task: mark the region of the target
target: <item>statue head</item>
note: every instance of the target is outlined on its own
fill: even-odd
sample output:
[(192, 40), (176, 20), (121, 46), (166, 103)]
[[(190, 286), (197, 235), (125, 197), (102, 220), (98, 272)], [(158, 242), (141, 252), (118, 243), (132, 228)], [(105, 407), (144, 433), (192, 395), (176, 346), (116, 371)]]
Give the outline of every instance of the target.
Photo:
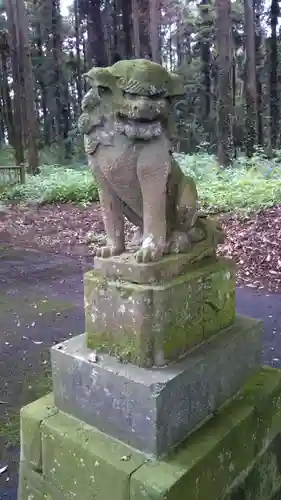
[(160, 65), (145, 59), (119, 61), (112, 66), (105, 68), (94, 68), (84, 75), (91, 87), (89, 91), (85, 96), (82, 103), (82, 113), (80, 117), (78, 126), (80, 131), (87, 135), (94, 133), (97, 128), (109, 126), (132, 139), (149, 139), (155, 136), (160, 136), (164, 129), (171, 136), (174, 122), (172, 104), (172, 98), (184, 95), (184, 88), (180, 77), (171, 73)]
[(121, 90), (123, 95), (123, 99), (117, 112), (117, 117), (120, 129), (123, 127), (125, 134), (136, 138), (148, 139), (156, 135), (160, 135), (165, 129), (169, 133), (172, 121), (172, 103), (171, 98), (177, 96), (181, 96), (184, 92), (183, 84), (179, 76), (173, 74), (168, 71), (162, 66), (146, 59), (136, 59), (119, 61), (111, 67), (112, 74), (116, 77), (117, 85)]
[(110, 120), (113, 121), (115, 113), (115, 109), (118, 104), (118, 97), (119, 99), (123, 96), (116, 84), (116, 78), (111, 73), (109, 68), (94, 68), (84, 75), (84, 77), (90, 85), (90, 90), (85, 95), (82, 101), (82, 112), (78, 122), (78, 127), (81, 133), (88, 135), (95, 132), (96, 128), (104, 127), (105, 123)]

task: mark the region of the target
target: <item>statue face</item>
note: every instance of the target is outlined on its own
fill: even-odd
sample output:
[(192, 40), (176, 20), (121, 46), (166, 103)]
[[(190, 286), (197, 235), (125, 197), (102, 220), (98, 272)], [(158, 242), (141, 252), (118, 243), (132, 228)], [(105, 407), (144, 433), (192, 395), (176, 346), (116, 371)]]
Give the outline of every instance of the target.
[(82, 101), (82, 113), (79, 118), (78, 127), (80, 132), (87, 135), (95, 133), (96, 129), (104, 126), (107, 121), (113, 118), (114, 110), (113, 93), (110, 88), (99, 85), (94, 81), (91, 81), (91, 89), (87, 92)]
[(128, 119), (133, 120), (144, 122), (151, 122), (167, 116), (167, 102), (165, 98), (158, 97), (150, 97), (127, 93), (123, 92), (123, 103), (120, 107), (118, 111), (120, 116)]
[[(110, 68), (94, 68), (88, 72), (86, 76), (91, 86), (91, 88), (82, 101), (82, 113), (79, 119), (78, 126), (80, 132), (92, 139), (96, 138), (99, 143), (108, 143), (108, 136), (113, 134), (116, 131), (128, 137), (132, 140), (137, 139), (143, 139), (148, 140), (154, 137), (158, 137), (165, 131), (170, 135), (169, 130), (169, 126), (171, 119), (171, 105), (167, 93), (153, 92), (148, 93), (146, 81), (141, 86), (131, 78), (131, 72), (126, 77), (127, 79), (125, 83), (121, 73), (113, 73), (114, 66)], [(134, 68), (135, 64), (127, 60), (126, 65), (133, 66)]]

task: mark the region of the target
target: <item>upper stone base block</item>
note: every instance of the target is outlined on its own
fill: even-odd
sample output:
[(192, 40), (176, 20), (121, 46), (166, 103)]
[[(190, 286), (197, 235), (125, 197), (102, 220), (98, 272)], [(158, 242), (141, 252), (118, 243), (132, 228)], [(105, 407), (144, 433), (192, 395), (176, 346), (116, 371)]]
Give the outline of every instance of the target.
[(188, 254), (168, 256), (157, 263), (137, 264), (130, 255), (126, 255), (109, 259), (96, 259), (96, 270), (85, 273), (85, 307), (87, 342), (88, 348), (107, 353), (125, 362), (129, 362), (143, 367), (162, 366), (181, 358), (193, 347), (207, 338), (232, 324), (235, 312), (235, 264), (226, 258), (207, 259), (191, 267)]

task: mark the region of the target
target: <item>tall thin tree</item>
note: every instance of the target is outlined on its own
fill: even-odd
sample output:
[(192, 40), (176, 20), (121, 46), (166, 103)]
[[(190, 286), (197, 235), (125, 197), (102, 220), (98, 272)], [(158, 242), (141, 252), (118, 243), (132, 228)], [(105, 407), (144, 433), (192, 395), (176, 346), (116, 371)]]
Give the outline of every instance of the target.
[(245, 31), (245, 52), (246, 56), (245, 63), (245, 73), (244, 84), (246, 107), (246, 120), (245, 124), (246, 134), (246, 153), (249, 158), (254, 154), (254, 148), (257, 142), (257, 91), (256, 68), (255, 32), (254, 25), (255, 21), (254, 16), (253, 0), (244, 0)]
[(270, 104), (271, 126), (271, 147), (276, 149), (277, 145), (278, 132), (279, 112), (278, 84), (278, 52), (277, 33), (278, 17), (280, 12), (279, 7), (279, 0), (272, 0), (271, 4), (270, 15), (271, 32), (270, 55)]
[(160, 37), (161, 17), (161, 0), (150, 0), (150, 40), (152, 60), (160, 64), (161, 64), (161, 41)]
[(233, 155), (233, 133), (232, 126), (233, 112), (232, 89), (233, 48), (232, 35), (231, 0), (216, 0), (217, 19), (216, 30), (216, 36), (218, 56), (218, 88), (217, 111), (217, 129), (218, 151), (218, 161), (221, 166), (227, 166), (231, 163)]
[(209, 117), (211, 105), (211, 81), (210, 72), (211, 52), (210, 33), (212, 22), (210, 18), (210, 7), (209, 0), (201, 0), (200, 8), (201, 18), (202, 19), (200, 32), (201, 30), (200, 38), (201, 60), (201, 69), (202, 73), (201, 92), (200, 100), (202, 117), (203, 125), (206, 127)]

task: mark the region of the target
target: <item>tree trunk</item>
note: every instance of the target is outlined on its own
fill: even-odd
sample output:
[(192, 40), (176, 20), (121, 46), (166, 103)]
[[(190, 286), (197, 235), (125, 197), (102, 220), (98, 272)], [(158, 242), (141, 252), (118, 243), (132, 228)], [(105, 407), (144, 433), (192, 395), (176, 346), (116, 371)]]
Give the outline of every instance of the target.
[(202, 83), (201, 100), (201, 115), (203, 123), (208, 131), (208, 124), (210, 112), (211, 104), (211, 89), (210, 66), (211, 55), (210, 42), (210, 25), (209, 4), (209, 0), (201, 0), (200, 10), (202, 19), (202, 29), (203, 33), (201, 36), (200, 49), (201, 47), (201, 58), (202, 78), (201, 85)]
[(18, 40), (18, 49), (23, 65), (23, 74), (22, 76), (24, 88), (24, 95), (25, 97), (23, 105), (26, 117), (26, 132), (28, 151), (28, 172), (34, 175), (39, 173), (39, 162), (37, 142), (38, 138), (38, 127), (35, 103), (34, 82), (30, 50), (28, 38), (28, 21), (23, 0), (11, 0), (12, 5), (14, 12), (15, 25), (19, 35)]
[(181, 31), (181, 24), (179, 20), (178, 19), (177, 23), (176, 46), (176, 47), (178, 67), (181, 67), (182, 64), (184, 59), (183, 54), (182, 40)]
[(102, 20), (100, 0), (91, 0), (88, 7), (88, 41), (91, 60), (91, 64), (97, 66), (107, 66), (108, 63), (107, 58), (105, 44), (105, 40)]
[[(235, 110), (236, 104), (236, 62), (235, 57), (233, 57), (232, 66), (232, 104), (233, 110)], [(237, 130), (236, 117), (234, 114), (233, 119), (233, 131), (232, 129), (233, 137), (233, 155), (235, 159), (237, 156)]]
[[(86, 39), (85, 33), (83, 33), (83, 71), (84, 75), (87, 71), (88, 69), (88, 59), (87, 55), (88, 55)], [(84, 79), (83, 90), (84, 94), (85, 92), (86, 94), (88, 87), (86, 79)]]
[(220, 166), (225, 167), (232, 163), (233, 152), (233, 143), (232, 120), (233, 115), (232, 96), (232, 54), (233, 50), (232, 43), (232, 28), (231, 5), (231, 0), (216, 0), (217, 14), (217, 40), (218, 62), (218, 90), (217, 113), (217, 126), (218, 148), (218, 161)]
[(150, 0), (150, 40), (152, 60), (157, 63), (161, 65), (161, 42), (160, 38), (161, 16), (161, 0)]
[(133, 35), (133, 43), (134, 55), (137, 59), (141, 57), (140, 36), (140, 21), (139, 17), (138, 0), (131, 0), (132, 10)]
[(11, 0), (5, 0), (5, 8), (7, 16), (7, 22), (9, 34), (9, 43), (11, 59), (13, 82), (14, 97), (13, 101), (14, 107), (15, 139), (15, 160), (17, 165), (24, 164), (23, 132), (22, 112), (21, 105), (21, 90), (20, 71), (19, 60), (20, 56), (19, 52), (18, 35), (16, 23), (14, 17), (15, 13)]
[(257, 106), (257, 140), (259, 145), (263, 146), (263, 103), (262, 80), (262, 72), (264, 65), (263, 43), (262, 40), (262, 30), (261, 23), (262, 5), (261, 0), (255, 0), (255, 40), (256, 62), (256, 66)]
[(54, 112), (55, 124), (55, 140), (59, 141), (63, 139), (63, 115), (62, 88), (62, 76), (61, 43), (61, 27), (59, 5), (58, 0), (52, 0), (52, 54), (53, 76), (52, 89), (53, 89), (55, 108)]
[(245, 31), (245, 52), (246, 56), (244, 86), (246, 106), (246, 121), (245, 125), (246, 133), (246, 139), (245, 143), (247, 156), (250, 157), (253, 155), (255, 146), (257, 142), (257, 102), (256, 79), (256, 69), (255, 46), (254, 15), (253, 0), (244, 0)]
[(277, 143), (279, 119), (279, 110), (278, 87), (278, 77), (277, 73), (278, 69), (278, 55), (277, 32), (277, 28), (279, 12), (279, 5), (278, 0), (272, 0), (271, 7), (271, 41), (270, 62), (271, 66), (270, 77), (270, 104), (271, 126), (271, 144), (273, 149), (277, 147)]
[(129, 59), (133, 56), (132, 49), (132, 35), (131, 22), (132, 6), (130, 0), (122, 0), (121, 6), (122, 12), (122, 20), (124, 35), (124, 57)]
[(140, 23), (140, 49), (141, 57), (151, 59), (152, 57), (152, 49), (150, 41), (150, 23), (149, 19), (150, 7), (150, 0), (138, 0), (139, 21)]
[(1, 62), (0, 66), (1, 70), (1, 92), (3, 103), (3, 112), (5, 119), (8, 137), (8, 141), (11, 146), (15, 148), (16, 146), (14, 121), (12, 103), (10, 94), (10, 90), (8, 80), (9, 75), (8, 74), (8, 65), (7, 56), (9, 54), (5, 51), (1, 51)]
[(76, 84), (77, 88), (78, 106), (79, 109), (77, 110), (79, 115), (82, 99), (82, 86), (81, 65), (81, 61), (80, 38), (80, 33), (79, 4), (79, 0), (75, 0), (74, 4), (75, 22), (75, 38), (76, 60)]
[(3, 144), (5, 141), (5, 120), (3, 100), (0, 93), (0, 149), (1, 149)]

